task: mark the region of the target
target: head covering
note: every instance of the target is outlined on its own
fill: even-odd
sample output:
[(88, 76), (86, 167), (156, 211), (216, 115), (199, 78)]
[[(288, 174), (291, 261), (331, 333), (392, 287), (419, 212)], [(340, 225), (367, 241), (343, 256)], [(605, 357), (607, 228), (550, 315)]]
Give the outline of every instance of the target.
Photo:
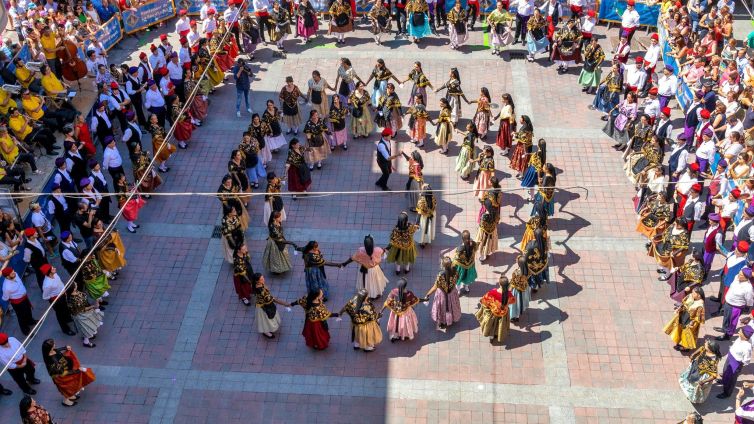
[(60, 184), (53, 184), (51, 188), (51, 191), (60, 190), (61, 188)]
[(88, 164), (87, 162), (89, 168), (92, 169), (96, 167), (98, 163), (96, 159), (92, 158), (88, 160)]
[(653, 87), (649, 89), (648, 92), (649, 95), (657, 95), (658, 93), (658, 89), (657, 87)]
[(82, 188), (87, 186), (92, 183), (90, 179), (85, 177), (80, 180), (79, 185)]
[(217, 11), (213, 8), (209, 8), (207, 12), (208, 15), (214, 15), (216, 12)]
[(153, 44), (150, 45), (150, 50), (152, 51), (156, 51), (157, 49), (157, 47)]
[(593, 18), (594, 16), (595, 18), (596, 14), (595, 10), (589, 10), (587, 13), (588, 16)]
[(665, 65), (664, 69), (672, 73), (674, 72), (674, 67), (671, 65)]
[(708, 127), (707, 129), (706, 127), (702, 134), (704, 136), (712, 137), (714, 134), (713, 130), (712, 129)]
[(139, 55), (139, 58), (143, 60), (147, 58), (147, 54), (145, 52), (141, 52)]
[(159, 73), (164, 76), (167, 75), (168, 75), (168, 71), (167, 67), (163, 67), (159, 68)]
[(125, 118), (129, 120), (134, 118), (135, 117), (135, 113), (134, 111), (129, 109), (125, 113)]
[(113, 136), (107, 135), (109, 136), (105, 136), (103, 140), (103, 145), (108, 145), (110, 142), (115, 140)]
[(0, 333), (0, 345), (3, 345), (7, 343), (8, 341), (8, 335), (5, 333)]
[(752, 274), (752, 269), (749, 267), (744, 267), (741, 272), (745, 277), (750, 279)]
[(741, 195), (741, 190), (738, 188), (734, 188), (734, 189), (730, 191), (730, 195), (731, 195), (736, 199), (738, 199)]
[(631, 7), (635, 6), (635, 1), (633, 0), (628, 0), (627, 3), (628, 6), (633, 6)]
[(110, 87), (113, 89), (118, 89), (119, 87), (118, 83), (114, 81), (112, 83), (111, 81)]
[(670, 108), (666, 106), (661, 109), (662, 114), (663, 114), (668, 117), (671, 115), (671, 110)]
[(197, 21), (193, 19), (189, 22), (190, 26), (194, 26), (198, 23), (195, 22)]
[(66, 162), (65, 158), (61, 157), (59, 157), (55, 159), (55, 165), (56, 167), (60, 167), (64, 165)]
[(691, 190), (697, 192), (697, 193), (702, 191), (702, 187), (701, 184), (697, 183), (696, 183), (692, 185)]
[(180, 37), (179, 42), (180, 44), (184, 44), (188, 42), (187, 38), (185, 37)]
[(650, 37), (652, 40), (659, 41), (659, 35), (657, 33), (653, 33)]
[(750, 246), (748, 242), (741, 240), (743, 241), (739, 241), (736, 247), (739, 252), (744, 253), (748, 252)]
[(52, 268), (52, 266), (48, 264), (42, 264), (44, 265), (40, 266), (40, 271), (42, 274), (47, 275), (50, 271)]
[(709, 111), (705, 109), (700, 112), (701, 119), (709, 119), (711, 115)]
[(27, 228), (24, 230), (24, 234), (26, 237), (30, 237), (33, 236), (37, 234), (37, 232), (35, 228)]
[(147, 84), (147, 85), (151, 87), (152, 86), (156, 84), (154, 80), (152, 79), (148, 79)]
[(708, 219), (711, 221), (715, 222), (719, 222), (721, 218), (719, 214), (715, 213), (712, 213), (708, 215)]
[(7, 277), (14, 271), (13, 268), (9, 267), (4, 267), (1, 272), (4, 277)]
[(748, 326), (748, 325), (742, 327), (741, 331), (746, 338), (749, 339), (754, 335), (754, 327)]
[(639, 56), (635, 58), (635, 63), (640, 64), (644, 62), (644, 61), (643, 57)]
[(161, 34), (159, 37), (160, 40), (163, 41), (167, 40), (167, 34)]
[(178, 56), (177, 52), (172, 52), (169, 56), (170, 59), (175, 58), (179, 57)]
[(187, 10), (185, 9), (181, 9), (178, 11), (178, 15), (181, 16), (185, 16), (187, 14)]
[(693, 171), (698, 172), (700, 169), (700, 167), (698, 163), (693, 163), (689, 165), (689, 169), (691, 169)]
[(719, 167), (726, 168), (728, 167), (728, 163), (724, 159), (720, 159), (717, 164), (718, 166)]
[(384, 128), (381, 134), (383, 137), (392, 136), (393, 134), (392, 130), (389, 128)]

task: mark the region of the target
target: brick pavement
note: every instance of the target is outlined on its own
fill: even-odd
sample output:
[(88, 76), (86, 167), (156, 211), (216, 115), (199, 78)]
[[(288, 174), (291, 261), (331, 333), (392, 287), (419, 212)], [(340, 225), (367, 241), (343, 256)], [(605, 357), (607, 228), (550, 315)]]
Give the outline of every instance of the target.
[[(291, 74), (302, 87), (315, 67), (332, 83), (339, 56), (349, 56), (361, 77), (368, 75), (375, 57), (383, 57), (392, 71), (404, 79), (414, 60), (421, 60), (433, 85), (441, 86), (451, 66), (459, 68), (467, 97), (474, 98), (483, 85), (489, 88), (496, 104), (502, 92), (512, 92), (518, 113), (531, 113), (537, 136), (548, 138), (548, 159), (564, 172), (558, 177), (557, 212), (551, 222), (554, 247), (552, 278), (556, 283), (541, 291), (503, 346), (491, 346), (479, 333), (473, 314), (480, 296), (494, 284), (500, 272), (509, 272), (530, 209), (519, 190), (505, 195), (500, 228), (501, 250), (477, 268), (480, 276), (469, 297), (462, 297), (463, 320), (446, 331), (436, 331), (429, 318), (429, 306), (417, 306), (421, 329), (417, 340), (395, 344), (385, 342), (370, 356), (351, 350), (347, 323), (331, 321), (332, 346), (325, 352), (310, 352), (301, 339), (302, 311), (285, 312), (279, 338), (269, 342), (254, 331), (253, 308), (246, 308), (234, 297), (231, 268), (222, 261), (219, 242), (209, 236), (218, 219), (218, 201), (210, 197), (154, 197), (139, 219), (143, 226), (137, 235), (125, 234), (129, 265), (115, 285), (96, 350), (76, 349), (84, 363), (99, 373), (99, 382), (88, 388), (80, 405), (73, 409), (61, 408), (54, 389), (45, 378), (37, 398), (64, 422), (287, 422), (303, 418), (317, 422), (453, 422), (473, 420), (484, 422), (667, 422), (680, 419), (691, 408), (678, 389), (677, 376), (688, 361), (676, 352), (660, 329), (673, 310), (666, 285), (655, 280), (653, 260), (644, 254), (641, 239), (633, 231), (635, 217), (631, 210), (632, 188), (621, 172), (621, 161), (600, 132), (602, 122), (586, 106), (592, 99), (579, 92), (574, 74), (558, 77), (553, 68), (492, 57), (485, 51), (451, 52), (436, 41), (419, 47), (392, 40), (382, 47), (373, 47), (361, 31), (358, 42), (339, 49), (316, 46), (284, 60), (272, 59), (265, 48), (256, 55), (262, 60), (253, 89), (254, 110), (260, 111), (267, 97), (275, 98), (285, 76)], [(383, 244), (400, 211), (408, 207), (402, 193), (311, 197), (294, 202), (286, 198), (288, 238), (299, 244), (318, 238), (328, 259), (343, 261), (369, 232)], [(189, 151), (177, 153), (161, 191), (215, 191), (231, 151), (249, 120), (234, 118), (234, 88), (220, 87), (213, 99), (206, 125), (197, 130)], [(438, 241), (422, 251), (408, 278), (412, 289), (421, 295), (432, 283), (441, 256), (456, 246), (461, 230), (475, 231), (478, 203), (470, 192), (439, 197)], [(378, 174), (372, 139), (352, 141), (347, 152), (336, 151), (314, 175), (313, 191), (372, 191)], [(454, 171), (457, 143), (445, 158), (429, 140), (425, 153), (425, 176), (435, 189), (467, 189), (472, 185), (459, 179)], [(273, 294), (289, 301), (304, 294), (303, 265), (296, 255), (292, 273), (268, 279)], [(330, 307), (339, 308), (354, 291), (355, 267), (327, 270), (332, 288)], [(249, 231), (253, 265), (259, 269), (265, 234), (261, 219), (261, 198), (254, 198), (250, 209), (253, 227)], [(730, 405), (711, 398), (704, 407), (711, 422), (730, 421)], [(506, 160), (497, 160), (504, 189), (518, 188)], [(18, 395), (0, 401), (0, 418), (15, 418)], [(46, 325), (30, 350), (36, 360), (40, 341), (49, 335), (62, 339), (54, 325)], [(396, 189), (405, 185), (406, 166), (402, 158), (389, 184)], [(276, 154), (270, 167), (282, 175), (284, 154)], [(429, 94), (429, 109), (436, 114), (439, 95)], [(408, 153), (412, 148), (402, 133), (398, 145)], [(470, 118), (474, 109), (464, 105), (464, 118)], [(388, 265), (385, 273), (391, 281), (396, 278)], [(398, 91), (405, 102), (410, 87)], [(479, 43), (479, 32), (473, 34), (472, 43)], [(78, 347), (76, 338), (65, 341)]]

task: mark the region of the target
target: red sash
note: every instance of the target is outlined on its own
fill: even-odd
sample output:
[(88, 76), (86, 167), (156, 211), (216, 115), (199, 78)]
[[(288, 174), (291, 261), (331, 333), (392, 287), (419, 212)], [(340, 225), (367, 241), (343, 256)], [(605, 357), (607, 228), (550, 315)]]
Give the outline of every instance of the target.
[(20, 304), (27, 300), (29, 296), (25, 295), (21, 298), (15, 299), (10, 299), (10, 303), (16, 305)]

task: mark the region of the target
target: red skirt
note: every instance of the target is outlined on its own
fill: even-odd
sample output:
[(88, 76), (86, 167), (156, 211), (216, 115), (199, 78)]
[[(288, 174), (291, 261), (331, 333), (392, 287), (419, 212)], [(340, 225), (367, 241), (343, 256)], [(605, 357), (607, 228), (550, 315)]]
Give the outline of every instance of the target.
[(228, 39), (229, 41), (228, 45), (225, 47), (229, 54), (233, 60), (239, 55), (239, 51), (238, 46), (236, 42), (235, 35), (231, 34)]
[(511, 168), (522, 174), (528, 166), (528, 156), (525, 145), (522, 143), (517, 143), (514, 150), (511, 160), (510, 164)]
[(176, 140), (185, 142), (191, 139), (192, 131), (193, 133), (194, 125), (188, 119), (184, 119), (177, 122), (176, 127), (174, 134)]
[(325, 321), (314, 321), (306, 320), (302, 333), (304, 337), (307, 346), (318, 350), (322, 350), (328, 347), (330, 339), (330, 335)]
[(207, 102), (201, 95), (197, 95), (192, 102), (190, 109), (191, 115), (200, 121), (203, 121), (207, 115), (207, 111), (208, 107)]
[(252, 288), (250, 283), (246, 282), (242, 282), (239, 277), (235, 276), (233, 279), (235, 290), (240, 300), (241, 299), (250, 299), (252, 294)]
[(304, 183), (301, 180), (298, 169), (291, 165), (287, 173), (288, 179), (288, 185), (289, 191), (294, 192), (304, 192), (308, 190), (311, 184), (311, 180)]
[(218, 53), (215, 57), (215, 62), (218, 67), (223, 73), (227, 71), (233, 67), (233, 60), (228, 54), (224, 54)]
[(503, 149), (509, 149), (512, 145), (512, 136), (511, 131), (515, 130), (515, 122), (511, 125), (510, 121), (507, 119), (500, 121), (500, 126), (499, 131), (497, 135), (496, 142), (497, 146)]
[(63, 355), (69, 358), (73, 364), (73, 368), (77, 372), (64, 376), (51, 377), (54, 383), (61, 394), (66, 398), (74, 397), (81, 389), (95, 381), (96, 377), (91, 368), (87, 368), (85, 372), (80, 371), (80, 364), (78, 359), (74, 352), (70, 351), (66, 351)]

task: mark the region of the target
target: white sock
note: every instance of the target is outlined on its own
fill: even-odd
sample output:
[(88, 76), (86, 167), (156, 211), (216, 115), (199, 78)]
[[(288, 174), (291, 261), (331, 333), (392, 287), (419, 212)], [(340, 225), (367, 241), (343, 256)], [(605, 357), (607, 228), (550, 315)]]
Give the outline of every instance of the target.
[(90, 342), (89, 338), (85, 337), (83, 337), (83, 343), (86, 344), (90, 344)]

